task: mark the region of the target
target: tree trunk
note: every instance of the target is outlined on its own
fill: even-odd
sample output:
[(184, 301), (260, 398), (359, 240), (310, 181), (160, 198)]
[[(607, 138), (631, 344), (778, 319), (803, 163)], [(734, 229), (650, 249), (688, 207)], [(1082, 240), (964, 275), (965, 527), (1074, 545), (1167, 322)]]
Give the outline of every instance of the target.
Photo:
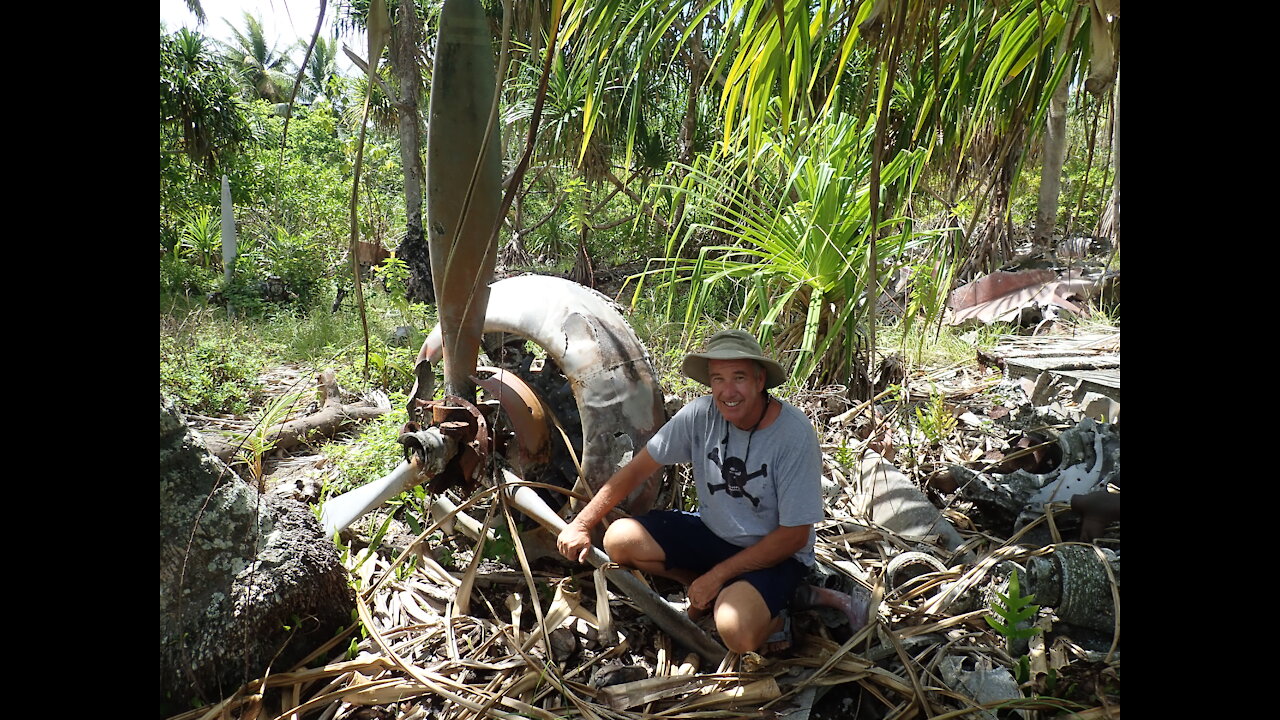
[(1112, 146), (1114, 169), (1111, 203), (1113, 237), (1114, 247), (1118, 252), (1120, 245), (1120, 87), (1119, 74), (1117, 70), (1116, 83), (1114, 93), (1114, 109)]
[(696, 59), (705, 55), (701, 42), (704, 20), (698, 23), (689, 39), (689, 50), (683, 54), (690, 77), (690, 84), (687, 92), (685, 114), (681, 124), (680, 137), (680, 163), (691, 164), (694, 158), (698, 116), (697, 106), (702, 86), (705, 80), (706, 68)]
[(517, 192), (513, 200), (513, 208), (511, 224), (511, 238), (500, 252), (498, 263), (505, 268), (527, 265), (532, 262), (532, 258), (525, 246), (525, 239), (534, 228), (525, 228), (524, 217), (524, 201), (527, 191)]
[(593, 265), (586, 246), (589, 231), (589, 227), (584, 223), (580, 233), (576, 260), (571, 273), (573, 280), (584, 286), (595, 289), (595, 282)]
[[(1062, 170), (1067, 155), (1066, 120), (1070, 72), (1061, 77), (1051, 99), (1047, 115), (1047, 124), (1042, 157), (1042, 168), (1036, 221), (1031, 238), (1034, 246), (1047, 247), (1051, 245), (1055, 228), (1061, 189)], [(1066, 55), (1070, 39), (1074, 36), (1080, 15), (1078, 6), (1072, 13), (1070, 20), (1059, 41), (1055, 56), (1060, 58)]]
[(529, 32), (529, 40), (530, 50), (529, 57), (532, 62), (536, 62), (538, 55), (541, 53), (543, 45), (543, 19), (542, 0), (532, 0), (529, 4), (531, 9), (532, 15)]
[(424, 171), (422, 162), (421, 124), (419, 105), (421, 90), (421, 73), (417, 59), (422, 35), (421, 26), (412, 0), (400, 0), (397, 22), (393, 26), (390, 48), (391, 66), (399, 81), (398, 124), (406, 206), (406, 235), (397, 249), (397, 257), (408, 264), (410, 272), (407, 282), (406, 299), (412, 302), (435, 303), (435, 293), (432, 279), (428, 244), (424, 236), (422, 219)]
[(1066, 122), (1068, 91), (1068, 78), (1062, 77), (1052, 97), (1048, 111), (1047, 125), (1042, 156), (1042, 168), (1036, 221), (1032, 236), (1033, 244), (1039, 247), (1051, 246), (1056, 223), (1061, 186), (1062, 170), (1065, 162), (1067, 148), (1066, 135)]
[(162, 396), (160, 412), (160, 708), (162, 718), (190, 708), (193, 698), (208, 703), (227, 697), (247, 681), (262, 677), (265, 672), (286, 672), (350, 623), (355, 600), (345, 571), (313, 512), (302, 503), (276, 495), (261, 495), (211, 454), (197, 434), (189, 428), (173, 404)]

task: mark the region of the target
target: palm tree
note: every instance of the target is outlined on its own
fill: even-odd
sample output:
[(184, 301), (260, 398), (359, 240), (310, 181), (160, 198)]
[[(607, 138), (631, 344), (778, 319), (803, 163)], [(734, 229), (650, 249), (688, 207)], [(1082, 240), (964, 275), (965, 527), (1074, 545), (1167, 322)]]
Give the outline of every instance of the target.
[[(573, 17), (560, 24), (566, 28), (548, 62), (546, 49), (529, 36), (532, 51), (517, 55), (506, 91), (508, 136), (523, 136), (537, 100), (546, 65), (546, 82), (533, 160), (540, 168), (517, 193), (516, 203), (537, 184), (550, 184), (550, 194), (556, 198), (552, 215), (562, 207), (569, 208), (568, 232), (577, 237), (577, 260), (571, 275), (580, 282), (591, 284), (593, 275), (589, 241), (592, 233), (626, 223), (641, 212), (669, 233), (673, 220), (657, 210), (643, 187), (678, 158), (691, 160), (696, 149), (705, 149), (714, 120), (698, 84), (688, 82), (698, 71), (696, 51), (681, 53), (670, 37), (655, 36), (652, 43), (639, 36), (626, 36), (616, 43), (604, 45), (584, 17)], [(513, 240), (503, 255), (516, 261), (524, 256), (523, 239), (528, 231), (519, 211), (513, 223)], [(652, 3), (634, 3), (625, 10), (645, 15), (645, 23), (658, 23), (669, 11)], [(626, 196), (637, 209), (629, 215), (604, 219), (600, 215), (616, 210), (615, 198)], [(523, 11), (517, 6), (516, 18), (539, 18), (536, 1)], [(677, 3), (671, 20), (689, 23), (688, 9)], [(536, 24), (528, 22), (522, 32), (531, 33)]]
[[(338, 41), (331, 38), (317, 37), (312, 53), (308, 60), (299, 91), (299, 96), (303, 101), (310, 103), (323, 96), (335, 105), (335, 111), (342, 112), (336, 105), (340, 99), (339, 76), (337, 70), (337, 54), (339, 50)], [(305, 48), (305, 41), (300, 41)]]
[(163, 141), (167, 133), (171, 135), (175, 150), (184, 153), (196, 165), (212, 174), (219, 163), (229, 154), (253, 138), (253, 133), (231, 77), (209, 50), (206, 37), (182, 27), (177, 32), (160, 37), (160, 122)]
[[(538, 145), (544, 161), (567, 164), (570, 171), (631, 191), (614, 173), (615, 157), (632, 170), (638, 158), (662, 161), (673, 157), (660, 140), (664, 134), (680, 138), (676, 156), (687, 161), (669, 166), (667, 189), (676, 198), (665, 221), (676, 228), (673, 258), (693, 259), (705, 237), (750, 250), (747, 232), (728, 233), (733, 205), (719, 206), (682, 185), (682, 173), (723, 173), (757, 183), (778, 217), (810, 218), (818, 237), (833, 231), (812, 218), (826, 218), (849, 231), (840, 214), (816, 215), (804, 206), (806, 186), (788, 176), (803, 169), (789, 166), (772, 150), (789, 147), (818, 165), (859, 167), (841, 175), (865, 190), (866, 216), (857, 227), (867, 246), (854, 253), (866, 266), (840, 265), (866, 296), (845, 295), (845, 302), (866, 307), (855, 321), (874, 331), (874, 301), (883, 286), (882, 242), (903, 246), (913, 235), (901, 211), (917, 192), (928, 191), (953, 215), (940, 224), (963, 223), (952, 244), (933, 244), (935, 290), (962, 265), (975, 274), (1003, 261), (1012, 247), (1009, 209), (1015, 181), (1051, 111), (1053, 95), (1072, 77), (1101, 69), (1098, 59), (1087, 59), (1099, 43), (1094, 17), (1104, 0), (1089, 0), (1089, 21), (1072, 21), (1076, 0), (736, 0), (701, 0), (693, 4), (638, 0), (565, 0), (548, 90), (526, 81), (525, 92), (547, 92)], [(805, 358), (823, 358), (825, 348), (859, 343), (847, 322), (830, 323), (805, 313)], [(809, 145), (834, 122), (862, 140), (846, 149), (861, 155), (839, 162)], [(698, 164), (691, 139), (706, 128), (691, 111), (714, 104), (717, 111), (717, 155)], [(542, 24), (541, 3), (515, 5), (526, 34)], [(682, 223), (681, 200), (697, 200), (699, 217)], [(679, 101), (675, 126), (660, 117), (674, 98)], [(722, 203), (730, 203), (739, 187), (724, 187)], [(525, 64), (540, 55), (532, 36)], [(579, 226), (585, 227), (584, 205), (576, 203)], [(507, 118), (519, 120), (520, 110), (509, 109)], [(655, 93), (655, 77), (668, 86)], [(796, 289), (814, 304), (815, 294)], [(900, 173), (907, 157), (912, 171)], [(519, 105), (508, 91), (509, 108)]]
[(201, 4), (200, 0), (184, 0), (188, 8), (196, 17), (199, 24), (203, 24), (207, 20), (207, 16)]
[[(901, 218), (880, 218), (878, 224), (884, 235), (874, 246), (870, 181), (874, 128), (846, 112), (824, 113), (805, 135), (788, 135), (773, 121), (774, 135), (753, 153), (742, 147), (728, 154), (700, 156), (678, 187), (666, 188), (688, 199), (686, 218), (671, 236), (662, 268), (642, 274), (670, 286), (687, 282), (690, 292), (683, 319), (686, 326), (697, 325), (712, 287), (725, 282), (735, 286), (735, 323), (796, 352), (792, 353), (792, 377), (801, 382), (838, 383), (856, 374), (855, 352), (868, 342), (861, 329), (869, 313), (863, 301), (869, 279), (862, 271), (874, 251), (876, 265), (892, 271), (930, 234), (913, 231), (909, 225), (897, 233), (886, 230), (903, 224)], [(879, 179), (885, 189), (899, 188), (896, 197), (905, 198), (926, 157), (922, 149), (901, 152), (885, 164)], [(708, 239), (692, 259), (682, 249), (700, 235)], [(749, 153), (755, 157), (755, 174), (749, 179), (741, 172)]]
[(420, 102), (423, 80), (419, 49), (424, 41), (423, 23), (414, 0), (400, 0), (392, 14), (394, 18), (388, 50), (392, 71), (398, 81), (397, 126), (403, 171), (406, 212), (406, 233), (397, 248), (397, 255), (409, 265), (411, 273), (405, 289), (410, 299), (420, 302), (435, 302), (435, 285), (431, 274), (429, 242), (424, 229), (423, 212), (426, 177), (422, 150), (424, 130)]
[[(833, 112), (852, 114), (860, 128), (874, 126), (874, 140), (862, 149), (872, 155), (865, 179), (869, 200), (867, 267), (861, 280), (869, 300), (880, 292), (877, 242), (902, 232), (885, 224), (910, 194), (926, 188), (957, 213), (966, 228), (953, 245), (934, 244), (941, 256), (936, 278), (952, 277), (959, 262), (975, 274), (1003, 261), (1012, 248), (1008, 211), (1016, 178), (1045, 122), (1055, 90), (1070, 79), (1072, 68), (1098, 69), (1098, 60), (1087, 60), (1097, 39), (1088, 22), (1070, 22), (1076, 0), (1035, 0), (926, 2), (922, 0), (704, 0), (691, 7), (648, 0), (565, 0), (566, 36), (577, 36), (596, 79), (585, 106), (600, 114), (607, 94), (636, 88), (636, 74), (620, 62), (619, 47), (675, 47), (671, 56), (700, 45), (710, 65), (698, 65), (721, 115), (720, 157), (742, 159), (720, 170), (769, 178), (775, 159), (762, 149), (775, 145), (792, 146)], [(920, 152), (923, 162), (912, 182), (887, 183), (882, 176), (892, 159)], [(594, 117), (585, 114), (582, 148), (590, 144)], [(784, 216), (797, 196), (777, 198)], [(1114, 2), (1091, 0), (1089, 14), (1097, 18), (1097, 8)], [(875, 315), (868, 311), (861, 320), (873, 329)]]
[[(423, 84), (422, 47), (428, 43), (419, 6), (412, 0), (391, 0), (376, 4), (367, 0), (351, 0), (337, 19), (337, 28), (352, 30), (369, 27), (371, 13), (376, 5), (382, 16), (373, 20), (381, 27), (386, 27), (389, 39), (385, 44), (388, 77), (383, 78), (382, 48), (375, 50), (379, 57), (356, 61), (366, 72), (355, 80), (361, 96), (368, 92), (368, 62), (374, 63), (377, 72), (370, 100), (369, 114), (378, 128), (390, 131), (393, 127), (398, 136), (404, 179), (406, 214), (406, 233), (397, 249), (397, 256), (408, 264), (410, 272), (406, 285), (406, 299), (417, 302), (434, 303), (435, 291), (431, 275), (428, 245), (422, 222), (424, 167), (422, 156), (423, 125), (420, 98)], [(347, 114), (364, 111), (352, 107)]]
[(289, 71), (290, 62), (287, 56), (266, 40), (261, 20), (246, 11), (243, 18), (244, 32), (229, 21), (225, 21), (234, 38), (232, 42), (222, 44), (224, 61), (241, 80), (253, 96), (277, 103), (288, 101), (292, 85), (292, 78)]

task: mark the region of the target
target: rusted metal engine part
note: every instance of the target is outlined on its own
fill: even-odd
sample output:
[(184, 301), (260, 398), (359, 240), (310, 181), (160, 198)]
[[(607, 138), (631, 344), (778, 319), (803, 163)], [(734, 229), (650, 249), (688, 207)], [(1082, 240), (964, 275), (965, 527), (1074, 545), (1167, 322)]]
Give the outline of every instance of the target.
[[(567, 380), (582, 427), (580, 463), (589, 494), (632, 458), (667, 419), (664, 402), (646, 350), (610, 299), (593, 290), (561, 278), (529, 275), (501, 280), (492, 286), (483, 330), (488, 333), (505, 333), (524, 338), (541, 347)], [(410, 404), (432, 397), (431, 366), (440, 360), (443, 351), (441, 328), (434, 329), (420, 350)], [(620, 506), (629, 512), (638, 514), (651, 508), (661, 483), (662, 471), (657, 471)], [(566, 400), (568, 392), (562, 391), (559, 398), (541, 398), (549, 409)], [(554, 429), (551, 436), (552, 445), (563, 442)]]
[(547, 412), (537, 394), (518, 375), (498, 368), (479, 367), (471, 380), (485, 391), (486, 398), (475, 405), (453, 395), (439, 401), (413, 397), (409, 404), (410, 422), (403, 427), (400, 441), (408, 453), (421, 453), (415, 438), (433, 428), (456, 441), (459, 451), (430, 481), (428, 489), (433, 496), (448, 488), (458, 487), (468, 494), (475, 490), (481, 477), (488, 469), (488, 458), (500, 456), (529, 479), (539, 480), (551, 457), (550, 426)]
[[(582, 424), (572, 384), (551, 357), (540, 356), (535, 345), (521, 337), (504, 333), (486, 333), (484, 337), (485, 354), (494, 362), (502, 366), (528, 384), (550, 418), (548, 427), (549, 451), (546, 462), (526, 467), (522, 474), (526, 480), (569, 488), (577, 487), (582, 453)], [(568, 501), (568, 496), (539, 488), (538, 493), (552, 507), (558, 510)]]
[(540, 398), (518, 375), (496, 367), (479, 367), (476, 372), (484, 377), (474, 377), (478, 386), (482, 388), (490, 399), (501, 407), (506, 426), (499, 430), (495, 428), (493, 435), (495, 447), (517, 472), (523, 474), (537, 467), (546, 465), (550, 458), (550, 433), (547, 415)]
[(419, 441), (423, 434), (435, 430), (441, 435), (454, 441), (457, 451), (431, 479), (428, 487), (429, 493), (436, 494), (449, 487), (460, 487), (469, 492), (474, 491), (485, 468), (492, 448), (489, 428), (498, 406), (496, 402), (482, 403), (478, 406), (458, 396), (446, 396), (442, 401), (411, 399), (408, 407), (409, 420), (402, 429), (399, 440), (404, 447), (406, 458), (417, 455), (425, 468), (424, 447)]
[(488, 127), (495, 89), (495, 72), (489, 27), (479, 3), (466, 0), (446, 0), (441, 10), (428, 119), (427, 170), (427, 230), (433, 281), (446, 351), (443, 356), (446, 393), (463, 398), (475, 398), (471, 378), (474, 373), (496, 253), (493, 235), (501, 202), (500, 146), (497, 124)]
[[(1034, 595), (1038, 604), (1055, 608), (1055, 613), (1062, 622), (1113, 634), (1118, 613), (1118, 588), (1120, 584), (1120, 555), (1108, 549), (1072, 544), (1053, 545), (1054, 552), (1047, 556), (1030, 558), (1027, 563), (1027, 592)], [(1112, 579), (1117, 590), (1114, 597), (1112, 591)]]
[(410, 422), (403, 426), (399, 441), (404, 447), (406, 461), (386, 476), (327, 502), (322, 510), (322, 524), (328, 534), (345, 528), (354, 520), (397, 494), (427, 480), (429, 492), (439, 498), (446, 487), (460, 487), (466, 492), (472, 492), (488, 467), (488, 459), (499, 454), (521, 472), (534, 474), (549, 462), (549, 427), (546, 413), (538, 397), (518, 376), (499, 369), (482, 367), (472, 379), (492, 397), (474, 405), (454, 395), (437, 401), (415, 398), (410, 403)]
[(1081, 515), (1081, 542), (1089, 543), (1101, 535), (1109, 524), (1120, 519), (1120, 494), (1104, 491), (1073, 495), (1070, 502), (1072, 510)]

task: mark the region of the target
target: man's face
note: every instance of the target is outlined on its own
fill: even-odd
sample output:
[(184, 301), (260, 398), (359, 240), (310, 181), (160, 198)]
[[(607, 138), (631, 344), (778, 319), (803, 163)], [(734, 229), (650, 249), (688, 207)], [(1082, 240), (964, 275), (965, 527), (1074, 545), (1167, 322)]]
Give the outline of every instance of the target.
[(721, 414), (730, 422), (741, 429), (751, 429), (760, 419), (764, 405), (763, 392), (765, 381), (765, 370), (755, 361), (743, 359), (733, 360), (708, 360), (711, 393)]

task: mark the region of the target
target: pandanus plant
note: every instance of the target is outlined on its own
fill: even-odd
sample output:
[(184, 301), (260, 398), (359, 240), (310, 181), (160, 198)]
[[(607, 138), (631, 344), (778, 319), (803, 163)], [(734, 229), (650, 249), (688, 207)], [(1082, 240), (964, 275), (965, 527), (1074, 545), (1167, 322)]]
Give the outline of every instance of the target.
[[(689, 289), (682, 313), (686, 326), (697, 322), (717, 286), (731, 284), (737, 299), (738, 323), (777, 347), (796, 349), (789, 359), (793, 381), (837, 382), (850, 374), (866, 316), (867, 266), (872, 248), (870, 176), (872, 127), (845, 113), (830, 113), (798, 140), (782, 134), (763, 144), (751, 164), (746, 162), (744, 150), (716, 157), (708, 155), (691, 165), (681, 185), (663, 188), (686, 202), (685, 220), (670, 236), (665, 259), (638, 277), (637, 296), (644, 281), (652, 280), (667, 288), (687, 283)], [(885, 213), (876, 223), (882, 234), (874, 247), (881, 280), (909, 261), (911, 248), (938, 234), (938, 230), (916, 231), (908, 220)], [(924, 151), (901, 151), (880, 169), (881, 193), (906, 198), (923, 165)], [(670, 299), (668, 313), (680, 311)]]

